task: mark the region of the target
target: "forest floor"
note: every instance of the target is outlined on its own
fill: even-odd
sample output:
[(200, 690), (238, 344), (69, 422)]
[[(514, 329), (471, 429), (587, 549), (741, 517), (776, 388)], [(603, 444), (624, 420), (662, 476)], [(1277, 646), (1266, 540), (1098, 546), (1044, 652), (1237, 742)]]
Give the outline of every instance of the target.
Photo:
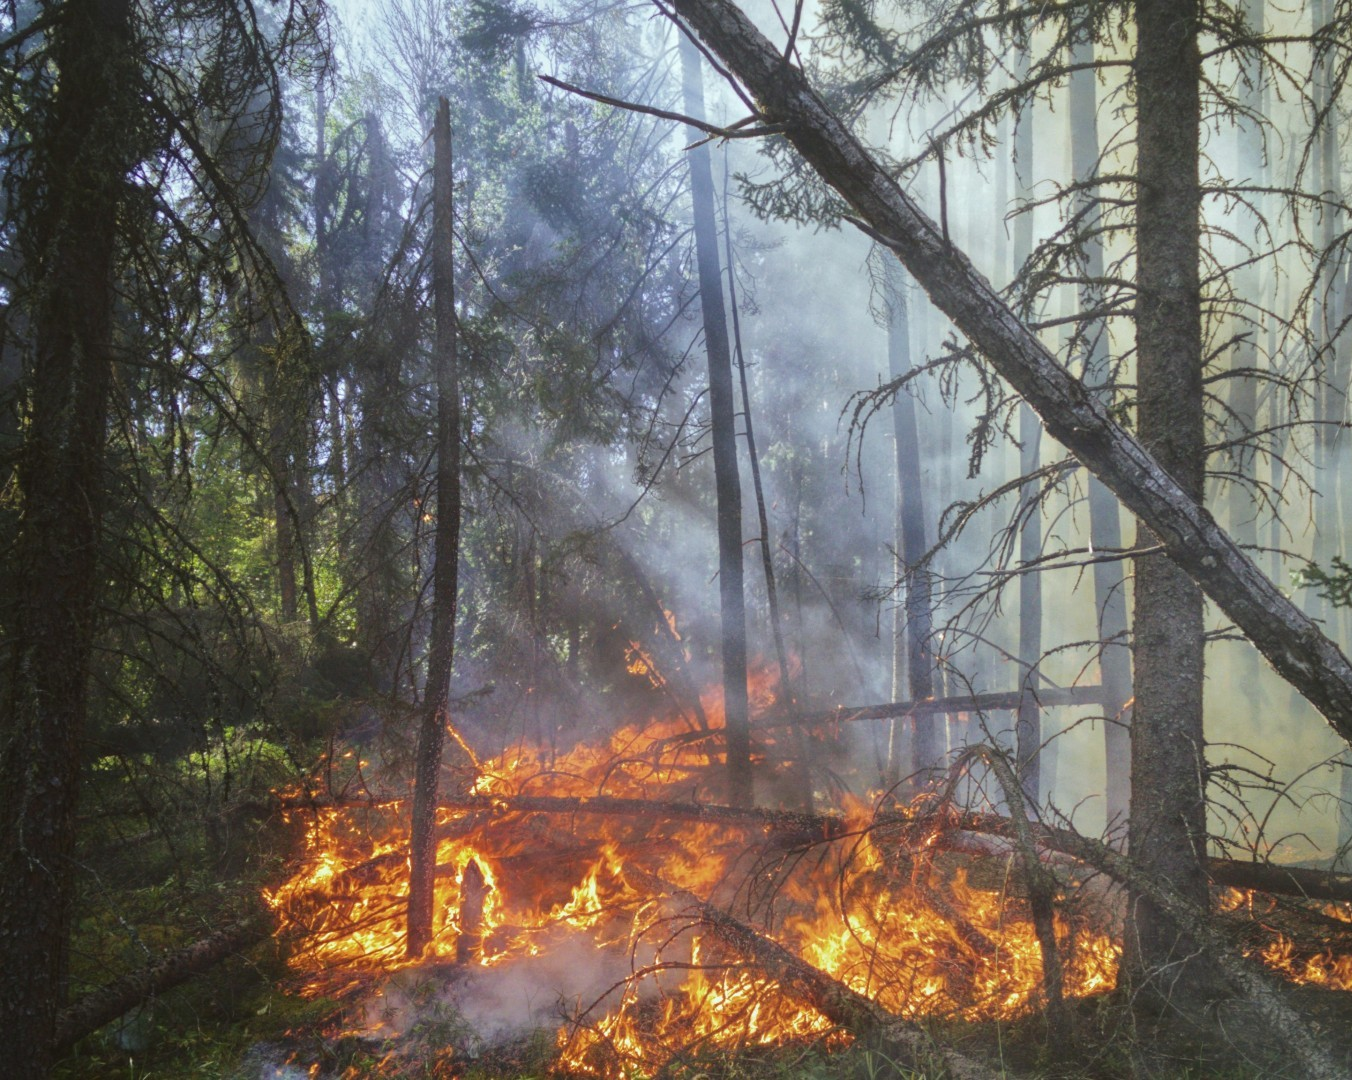
[[(442, 1080), (503, 1080), (580, 1075), (559, 1067), (556, 1023), (484, 1040), (446, 989), (462, 977), (449, 964), (357, 978), (339, 996), (315, 998), (302, 997), (276, 946), (264, 946), (247, 957), (237, 957), (83, 1041), (59, 1067), (55, 1080), (376, 1080)], [(957, 1049), (991, 1067), (990, 1075), (1050, 1080), (1094, 1077), (1104, 1080), (1299, 1080), (1299, 1071), (1275, 1058), (1239, 1005), (1230, 1002), (1212, 1009), (1200, 1025), (1143, 1020), (1111, 993), (1074, 1003), (1071, 1038), (1052, 1042), (1039, 1016), (998, 1023), (934, 1022), (928, 1027), (937, 1045)], [(617, 1068), (609, 1074), (626, 1079), (655, 1074), (673, 1080), (872, 1080), (884, 1077), (944, 1080), (944, 1069), (904, 1067), (875, 1048), (860, 1044), (831, 1048), (829, 1039), (815, 1038), (739, 1050), (693, 1050), (654, 1071)], [(1352, 993), (1300, 986), (1293, 990), (1301, 1010), (1323, 1032), (1352, 1032)], [(373, 1021), (373, 1002), (417, 1009), (417, 1017), (391, 1036)]]

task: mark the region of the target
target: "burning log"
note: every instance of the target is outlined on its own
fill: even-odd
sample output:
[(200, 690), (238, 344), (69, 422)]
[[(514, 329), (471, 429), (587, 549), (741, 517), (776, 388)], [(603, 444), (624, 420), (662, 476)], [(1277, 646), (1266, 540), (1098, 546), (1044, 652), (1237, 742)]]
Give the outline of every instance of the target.
[(459, 933), (456, 948), (456, 963), (463, 965), (478, 959), (481, 953), (484, 922), (484, 907), (490, 890), (483, 872), (477, 861), (472, 858), (466, 865), (460, 880)]
[(1208, 873), (1215, 884), (1282, 895), (1289, 895), (1315, 900), (1352, 901), (1352, 876), (1312, 869), (1217, 858), (1207, 860)]
[(54, 1045), (57, 1050), (63, 1049), (123, 1015), (152, 996), (162, 993), (191, 979), (266, 937), (271, 929), (261, 920), (227, 927), (184, 948), (171, 953), (148, 966), (115, 979), (62, 1010), (57, 1017)]
[(949, 1074), (957, 1080), (989, 1080), (997, 1075), (1010, 1076), (1007, 1070), (999, 1074), (953, 1050), (941, 1048), (909, 1022), (891, 1014), (866, 997), (795, 956), (790, 951), (715, 906), (653, 874), (627, 864), (623, 874), (640, 891), (664, 895), (688, 908), (723, 944), (770, 972), (783, 992), (819, 1011), (828, 1020), (854, 1033), (858, 1038), (877, 1042), (886, 1054), (921, 1065), (940, 1058)]

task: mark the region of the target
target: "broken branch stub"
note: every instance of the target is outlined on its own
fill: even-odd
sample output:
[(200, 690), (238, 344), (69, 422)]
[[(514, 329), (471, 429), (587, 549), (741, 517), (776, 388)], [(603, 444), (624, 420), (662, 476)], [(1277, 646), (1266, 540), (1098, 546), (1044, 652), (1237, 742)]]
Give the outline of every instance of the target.
[(1047, 430), (1108, 487), (1159, 539), (1167, 553), (1240, 628), (1282, 676), (1306, 697), (1344, 739), (1352, 743), (1352, 663), (1326, 635), (1266, 577), (1204, 510), (1196, 504), (1141, 443), (1115, 422), (1098, 396), (1068, 372), (965, 257), (826, 105), (804, 76), (730, 0), (671, 0), (671, 5), (756, 99), (765, 122), (778, 125), (803, 158), (855, 209), (866, 231), (893, 251), (926, 292), (991, 365), (1036, 410)]

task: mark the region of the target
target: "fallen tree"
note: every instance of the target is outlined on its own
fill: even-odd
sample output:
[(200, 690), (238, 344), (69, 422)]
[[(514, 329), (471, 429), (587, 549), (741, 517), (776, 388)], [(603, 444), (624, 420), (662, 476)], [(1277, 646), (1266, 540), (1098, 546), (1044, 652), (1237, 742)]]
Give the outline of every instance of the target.
[(267, 937), (271, 929), (262, 919), (227, 927), (163, 957), (151, 964), (113, 980), (60, 1011), (56, 1019), (55, 1049), (59, 1051), (120, 1017), (145, 1001), (183, 983)]
[(938, 1060), (955, 1080), (983, 1080), (1012, 1073), (990, 1069), (955, 1051), (939, 1046), (914, 1024), (890, 1013), (866, 997), (794, 955), (786, 948), (717, 907), (651, 873), (626, 865), (624, 875), (631, 885), (648, 895), (664, 895), (682, 906), (726, 946), (762, 968), (775, 979), (779, 990), (819, 1011), (826, 1018), (864, 1040), (876, 1042), (887, 1056), (922, 1066)]
[(1016, 710), (1029, 700), (1038, 708), (1070, 706), (1101, 705), (1106, 701), (1102, 687), (1094, 685), (1081, 687), (1033, 689), (893, 702), (860, 706), (839, 706), (831, 710), (788, 719), (760, 722), (756, 728), (771, 728), (793, 725), (807, 727), (870, 720), (889, 719), (973, 712), (978, 713)]
[(671, 6), (756, 99), (757, 120), (770, 132), (783, 135), (858, 214), (857, 226), (896, 254), (936, 306), (946, 314), (986, 360), (1036, 410), (1047, 430), (1111, 490), (1156, 536), (1165, 550), (1257, 647), (1279, 673), (1324, 715), (1341, 737), (1352, 743), (1352, 664), (1339, 648), (1273, 583), (1132, 435), (1114, 421), (1101, 399), (1066, 370), (949, 239), (947, 230), (928, 217), (827, 106), (788, 52), (775, 47), (731, 0), (671, 0)]
[[(975, 856), (1005, 857), (1015, 854), (1011, 819), (1002, 815), (945, 808), (937, 813), (904, 810), (887, 811), (866, 820), (837, 815), (705, 803), (657, 801), (606, 796), (576, 797), (524, 796), (441, 797), (438, 808), (473, 814), (472, 818), (441, 826), (438, 838), (463, 836), (487, 825), (491, 817), (515, 814), (595, 815), (647, 820), (711, 823), (762, 830), (780, 845), (821, 843), (855, 836), (874, 828), (900, 830), (888, 841), (899, 846), (955, 851)], [(1352, 901), (1352, 876), (1308, 868), (1212, 857), (1205, 864), (1214, 884), (1314, 900)], [(285, 808), (326, 808), (377, 809), (398, 804), (401, 799), (376, 797), (282, 800)], [(1031, 835), (1044, 854), (1058, 854), (1078, 860), (1077, 846), (1066, 838), (1077, 834), (1030, 822)], [(341, 879), (358, 885), (402, 862), (406, 855), (398, 851), (369, 859), (345, 871)]]

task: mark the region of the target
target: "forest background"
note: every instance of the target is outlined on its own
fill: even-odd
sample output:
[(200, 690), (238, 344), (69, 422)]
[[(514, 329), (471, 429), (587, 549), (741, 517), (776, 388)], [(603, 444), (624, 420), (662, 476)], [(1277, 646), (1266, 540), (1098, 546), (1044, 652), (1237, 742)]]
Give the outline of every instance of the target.
[[(435, 639), (439, 372), (429, 134), (442, 96), (454, 131), (454, 262), (462, 518), (450, 707), (457, 731), (481, 758), (524, 740), (561, 748), (660, 709), (696, 710), (703, 685), (726, 685), (728, 546), (716, 534), (735, 525), (747, 555), (745, 597), (751, 667), (797, 708), (1097, 685), (1091, 706), (953, 713), (923, 729), (882, 723), (844, 728), (807, 801), (890, 787), (980, 740), (1010, 748), (1032, 800), (1089, 835), (1125, 829), (1133, 676), (1128, 658), (1138, 553), (1153, 546), (1038, 422), (779, 136), (711, 141), (718, 291), (728, 313), (744, 510), (734, 523), (712, 473), (708, 252), (696, 252), (687, 130), (669, 119), (584, 98), (536, 75), (653, 109), (692, 114), (673, 23), (642, 8), (410, 0), (333, 10), (211, 2), (153, 8), (106, 0), (7, 9), (0, 451), (3, 467), (4, 921), (7, 978), (49, 971), (40, 1012), (144, 948), (151, 928), (172, 939), (276, 874), (288, 840), (266, 811), (273, 793), (325, 773), (336, 786), (411, 782)], [(811, 79), (1050, 348), (1130, 426), (1137, 403), (1137, 175), (1133, 5), (838, 2), (783, 15)], [(1200, 7), (1200, 378), (1207, 504), (1240, 545), (1338, 641), (1348, 642), (1345, 573), (1349, 282), (1341, 136), (1348, 12), (1339, 4), (1247, 3)], [(1326, 866), (1350, 843), (1341, 741), (1220, 616), (1207, 610), (1203, 746), (1184, 770), (1205, 774), (1213, 848)], [(724, 129), (746, 111), (728, 86), (706, 78), (707, 122)], [(754, 780), (758, 803), (800, 805), (801, 785), (768, 769)]]

